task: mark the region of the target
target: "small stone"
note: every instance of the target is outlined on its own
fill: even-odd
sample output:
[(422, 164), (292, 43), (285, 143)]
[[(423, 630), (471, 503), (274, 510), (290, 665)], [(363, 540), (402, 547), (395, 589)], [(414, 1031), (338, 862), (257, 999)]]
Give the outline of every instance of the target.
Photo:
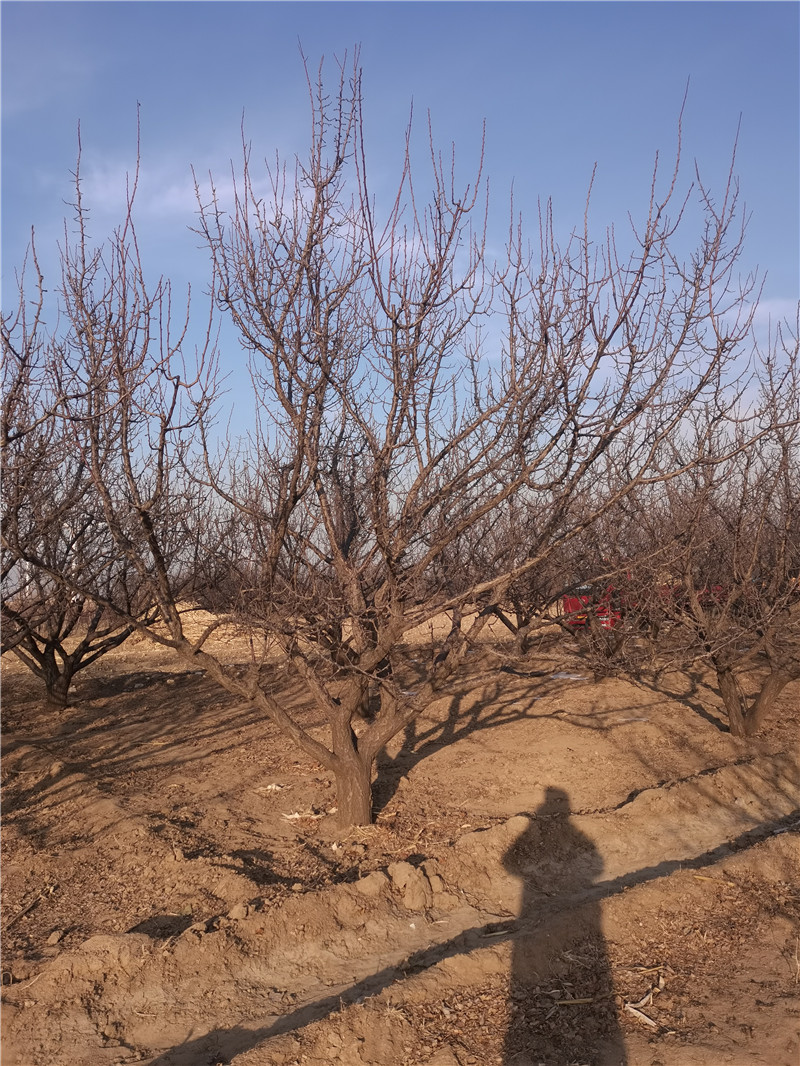
[(379, 871), (374, 871), (355, 882), (354, 886), (357, 891), (364, 896), (374, 898), (383, 894), (389, 884), (389, 880), (386, 875)]
[(358, 898), (348, 893), (336, 902), (334, 910), (338, 923), (344, 928), (357, 928), (365, 924), (365, 917), (360, 908), (364, 905), (359, 903)]
[(444, 1046), (436, 1051), (428, 1061), (427, 1066), (459, 1066), (459, 1062), (455, 1054), (450, 1046)]
[(53, 931), (48, 937), (45, 943), (49, 946), (52, 946), (58, 944), (65, 934), (63, 930), (58, 929)]
[(233, 920), (240, 920), (246, 918), (249, 913), (249, 906), (245, 903), (238, 903), (227, 912), (227, 917)]
[(446, 884), (439, 872), (439, 863), (434, 859), (430, 859), (422, 862), (422, 868), (430, 884), (434, 894), (446, 893)]
[(302, 883), (298, 882), (294, 882), (291, 887), (293, 892), (302, 892), (304, 887)]
[(406, 862), (392, 863), (387, 869), (395, 890), (401, 894), (404, 907), (409, 910), (415, 911), (424, 910), (432, 904), (432, 892), (430, 883), (422, 870), (418, 869)]

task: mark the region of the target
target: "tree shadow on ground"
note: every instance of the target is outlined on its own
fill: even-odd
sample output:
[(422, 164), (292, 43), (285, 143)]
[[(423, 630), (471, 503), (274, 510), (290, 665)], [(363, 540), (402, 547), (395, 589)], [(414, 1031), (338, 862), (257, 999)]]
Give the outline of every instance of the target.
[(669, 681), (663, 674), (651, 681), (642, 676), (637, 683), (653, 692), (682, 704), (691, 710), (722, 733), (730, 733), (730, 728), (726, 719), (708, 709), (709, 697), (711, 701), (721, 700), (718, 689), (704, 681), (699, 671), (683, 670), (679, 672), (680, 682), (674, 674)]
[(395, 794), (401, 781), (414, 767), (433, 754), (475, 733), (492, 729), (531, 717), (536, 702), (543, 697), (541, 693), (504, 695), (500, 683), (495, 683), (477, 701), (471, 691), (454, 693), (450, 696), (445, 718), (434, 721), (422, 718), (413, 719), (403, 732), (403, 740), (396, 754), (392, 757), (384, 750), (377, 758), (378, 773), (373, 792), (373, 810), (377, 814), (387, 806)]
[[(158, 770), (166, 774), (217, 757), (243, 745), (243, 731), (275, 729), (256, 708), (225, 693), (196, 670), (178, 673), (148, 671), (122, 674), (108, 681), (92, 682), (94, 695), (59, 712), (39, 701), (15, 709), (4, 721), (4, 776), (14, 786), (7, 792), (5, 814), (21, 833), (26, 833), (29, 809), (40, 803), (52, 809), (71, 798), (83, 775), (102, 793), (115, 793), (113, 782), (139, 771)], [(300, 705), (298, 687), (287, 685), (287, 704)], [(311, 711), (305, 715), (306, 723), (315, 720)]]
[[(600, 732), (611, 731), (619, 725), (619, 710), (603, 711), (593, 707), (587, 711), (567, 710), (558, 706), (551, 710), (538, 709), (539, 701), (558, 695), (564, 682), (591, 682), (591, 678), (554, 669), (522, 671), (501, 668), (496, 671), (504, 675), (503, 680), (486, 681), (486, 670), (475, 678), (467, 679), (468, 687), (462, 682), (450, 696), (445, 715), (434, 720), (423, 716), (414, 719), (404, 730), (403, 739), (396, 754), (391, 756), (384, 750), (377, 758), (377, 777), (373, 791), (373, 810), (377, 815), (386, 808), (396, 793), (401, 781), (419, 764), (439, 751), (474, 734), (534, 718), (538, 720), (568, 720), (574, 727)], [(520, 681), (509, 692), (508, 674), (518, 677)], [(476, 696), (477, 686), (482, 692)]]

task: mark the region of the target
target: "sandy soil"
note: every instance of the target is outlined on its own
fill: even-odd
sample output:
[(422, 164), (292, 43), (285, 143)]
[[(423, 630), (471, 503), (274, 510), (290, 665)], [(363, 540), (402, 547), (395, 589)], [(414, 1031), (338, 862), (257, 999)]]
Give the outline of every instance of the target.
[[(739, 1066), (797, 1066), (800, 1061), (800, 772), (798, 768), (799, 684), (787, 688), (765, 735), (745, 745), (720, 728), (718, 696), (703, 675), (672, 674), (661, 691), (615, 679), (596, 684), (564, 640), (543, 646), (523, 664), (512, 665), (487, 651), (474, 657), (469, 670), (383, 758), (375, 795), (376, 825), (347, 833), (337, 829), (331, 776), (289, 746), (270, 725), (147, 642), (129, 643), (79, 677), (71, 706), (59, 713), (46, 709), (35, 680), (13, 661), (4, 662), (3, 1066), (101, 1066), (134, 1062), (163, 1066), (377, 1064), (419, 1066)], [(326, 728), (298, 690), (283, 682), (285, 696), (312, 729)], [(217, 646), (232, 664), (245, 659), (242, 643), (223, 633)], [(424, 645), (409, 649), (409, 678)]]

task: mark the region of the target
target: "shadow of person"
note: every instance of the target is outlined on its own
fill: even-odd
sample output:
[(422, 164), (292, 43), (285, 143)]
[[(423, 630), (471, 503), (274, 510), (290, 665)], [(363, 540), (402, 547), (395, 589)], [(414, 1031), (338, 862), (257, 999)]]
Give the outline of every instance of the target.
[(505, 870), (522, 880), (521, 909), (513, 941), (510, 989), (512, 1014), (504, 1045), (504, 1066), (584, 1066), (625, 1066), (627, 1059), (616, 1013), (610, 969), (602, 928), (599, 904), (591, 899), (590, 891), (603, 869), (603, 862), (592, 842), (571, 823), (569, 795), (560, 788), (548, 787), (544, 802), (532, 816), (528, 827), (502, 857)]

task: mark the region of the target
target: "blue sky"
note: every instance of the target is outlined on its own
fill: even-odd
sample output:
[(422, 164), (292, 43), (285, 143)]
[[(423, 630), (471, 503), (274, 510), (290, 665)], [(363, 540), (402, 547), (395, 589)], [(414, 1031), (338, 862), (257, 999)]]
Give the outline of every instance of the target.
[(795, 3), (394, 3), (2, 2), (2, 277), (6, 310), (32, 224), (49, 281), (75, 162), (77, 123), (81, 121), (84, 171), (96, 238), (117, 223), (127, 170), (134, 164), (137, 102), (141, 104), (143, 174), (138, 205), (138, 224), (148, 268), (202, 291), (208, 280), (207, 258), (191, 230), (195, 213), (189, 166), (224, 177), (240, 151), (241, 114), (256, 155), (303, 152), (308, 134), (307, 92), (297, 46), (301, 44), (312, 66), (360, 43), (372, 185), (387, 190), (400, 159), (411, 100), (421, 136), (429, 109), (438, 144), (455, 142), (460, 173), (466, 181), (478, 157), (482, 123), (487, 122), (485, 172), (491, 180), (493, 243), (503, 243), (509, 188), (514, 184), (516, 205), (534, 222), (537, 199), (552, 197), (560, 233), (579, 225), (593, 164), (598, 164), (591, 216), (598, 233), (610, 221), (624, 227), (628, 211), (638, 218), (646, 206), (654, 155), (659, 149), (668, 168), (674, 153), (677, 118), (688, 78), (690, 85), (684, 120), (684, 177), (690, 182), (695, 159), (711, 188), (722, 189), (741, 115), (736, 171), (751, 216), (743, 268), (767, 271), (763, 313), (788, 313), (799, 295), (800, 6)]

